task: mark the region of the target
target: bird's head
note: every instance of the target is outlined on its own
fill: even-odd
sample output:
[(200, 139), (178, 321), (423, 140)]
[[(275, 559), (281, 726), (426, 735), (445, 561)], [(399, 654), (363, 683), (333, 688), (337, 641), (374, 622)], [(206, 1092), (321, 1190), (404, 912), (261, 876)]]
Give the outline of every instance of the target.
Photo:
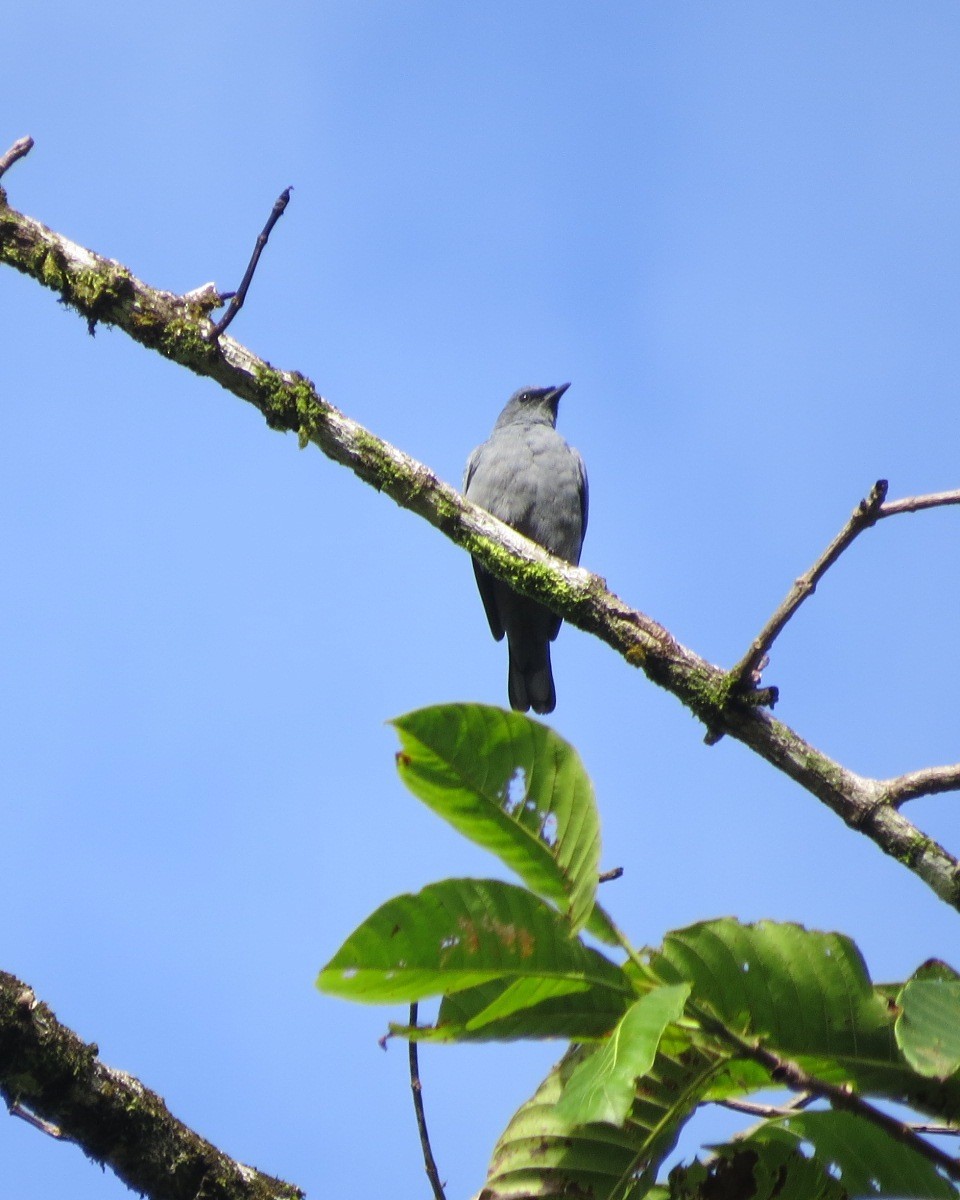
[(559, 401), (569, 386), (569, 382), (558, 386), (542, 387), (524, 387), (515, 392), (506, 405), (498, 418), (497, 426), (516, 423), (545, 423), (555, 427)]

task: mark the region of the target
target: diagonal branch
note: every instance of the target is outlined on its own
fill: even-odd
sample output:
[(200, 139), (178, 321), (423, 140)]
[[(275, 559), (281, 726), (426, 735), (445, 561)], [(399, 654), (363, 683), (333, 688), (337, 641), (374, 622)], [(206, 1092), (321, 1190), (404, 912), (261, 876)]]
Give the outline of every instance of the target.
[(719, 1021), (706, 1019), (704, 1025), (745, 1057), (755, 1061), (769, 1071), (773, 1081), (805, 1096), (813, 1095), (827, 1100), (834, 1109), (851, 1112), (881, 1129), (896, 1141), (920, 1154), (951, 1179), (960, 1183), (960, 1161), (921, 1137), (917, 1127), (902, 1121), (864, 1099), (847, 1084), (837, 1084), (808, 1072), (797, 1062), (780, 1056), (762, 1044), (742, 1037)]
[(861, 501), (845, 525), (808, 572), (797, 578), (790, 591), (752, 643), (744, 656), (730, 672), (728, 678), (731, 691), (735, 693), (751, 686), (774, 642), (804, 601), (813, 593), (823, 576), (862, 531), (877, 522), (887, 491), (887, 480), (878, 480), (868, 497)]
[(38, 1001), (30, 988), (12, 975), (0, 971), (0, 1093), (14, 1112), (20, 1109), (56, 1135), (77, 1142), (91, 1158), (110, 1168), (129, 1188), (154, 1200), (191, 1200), (202, 1195), (207, 1200), (302, 1200), (302, 1191), (232, 1159), (174, 1118), (160, 1097), (127, 1074), (101, 1063), (96, 1046), (83, 1043), (77, 1035), (58, 1022), (49, 1008)]
[(797, 579), (786, 597), (751, 644), (746, 654), (729, 673), (728, 680), (732, 693), (754, 688), (765, 660), (774, 642), (801, 605), (814, 591), (825, 573), (861, 533), (881, 520), (892, 516), (922, 511), (932, 508), (960, 504), (960, 490), (949, 491), (905, 498), (889, 502), (885, 500), (888, 485), (886, 480), (878, 480), (866, 498), (859, 503), (846, 524), (809, 571)]
[(58, 293), (62, 301), (78, 310), (92, 326), (103, 320), (123, 330), (136, 341), (218, 384), (260, 410), (270, 428), (295, 432), (302, 447), (313, 442), (323, 453), (425, 520), (518, 591), (535, 599), (583, 630), (599, 638), (689, 708), (713, 732), (738, 739), (822, 801), (840, 817), (918, 875), (944, 901), (960, 910), (960, 862), (939, 844), (921, 832), (885, 799), (880, 784), (845, 769), (758, 706), (756, 698), (730, 689), (729, 675), (678, 642), (666, 629), (607, 590), (602, 578), (556, 558), (468, 501), (424, 466), (349, 418), (323, 399), (305, 376), (275, 369), (228, 336), (209, 342), (210, 322), (200, 301), (149, 287), (118, 263), (99, 256), (8, 207), (0, 189), (0, 260)]

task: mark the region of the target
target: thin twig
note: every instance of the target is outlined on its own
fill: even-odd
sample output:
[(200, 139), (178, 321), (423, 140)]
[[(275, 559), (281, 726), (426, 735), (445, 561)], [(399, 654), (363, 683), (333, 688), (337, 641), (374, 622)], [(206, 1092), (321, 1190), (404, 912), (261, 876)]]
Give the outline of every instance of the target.
[[(408, 1051), (411, 1087), (418, 1130), (424, 1162), (425, 1170), (431, 1186), (435, 1200), (446, 1200), (444, 1189), (432, 1151), (426, 1124), (422, 1095), (422, 1087), (419, 1074), (417, 1041), (412, 1037), (408, 1044)], [(415, 1002), (410, 1005), (409, 1023), (412, 1028), (417, 1026), (418, 1006)]]
[(878, 520), (897, 515), (921, 511), (931, 508), (960, 504), (960, 490), (954, 490), (913, 497), (909, 497), (882, 504), (877, 515)]
[(34, 147), (34, 138), (27, 136), (17, 140), (0, 158), (0, 177), (17, 161), (28, 153)]
[(600, 873), (598, 879), (598, 883), (605, 883), (613, 881), (623, 876), (624, 872), (624, 867), (616, 867)]
[(57, 1140), (72, 1141), (60, 1127), (39, 1117), (17, 1101), (11, 1100), (8, 1104), (8, 1110), (11, 1116), (21, 1119), (39, 1131), (52, 1138)]
[(789, 1118), (808, 1106), (817, 1098), (812, 1093), (801, 1093), (790, 1102), (779, 1106), (729, 1098), (716, 1101), (717, 1105), (739, 1112), (771, 1120)]
[(883, 781), (879, 781), (878, 789), (883, 801), (898, 808), (905, 802), (924, 796), (937, 794), (960, 789), (960, 763), (955, 764), (925, 768)]
[(253, 253), (242, 280), (227, 309), (220, 321), (215, 324), (207, 336), (207, 341), (216, 342), (232, 321), (243, 304), (261, 254), (275, 225), (285, 210), (289, 201), (292, 188), (288, 187), (280, 194), (262, 231), (258, 236)]
[(816, 589), (817, 584), (826, 572), (861, 532), (875, 523), (887, 492), (887, 480), (879, 480), (865, 499), (860, 502), (843, 528), (808, 572), (797, 578), (789, 593), (751, 644), (746, 654), (728, 674), (728, 686), (731, 694), (750, 689), (756, 685), (755, 677), (762, 661), (769, 652), (775, 640), (800, 606)]
[[(735, 1111), (769, 1120), (782, 1120), (791, 1118), (814, 1102), (818, 1097), (811, 1093), (801, 1093), (792, 1101), (783, 1105), (767, 1105), (748, 1101), (729, 1098), (715, 1101), (717, 1105)], [(910, 1122), (905, 1125), (912, 1133), (920, 1135), (960, 1137), (960, 1126), (946, 1125), (934, 1123)]]

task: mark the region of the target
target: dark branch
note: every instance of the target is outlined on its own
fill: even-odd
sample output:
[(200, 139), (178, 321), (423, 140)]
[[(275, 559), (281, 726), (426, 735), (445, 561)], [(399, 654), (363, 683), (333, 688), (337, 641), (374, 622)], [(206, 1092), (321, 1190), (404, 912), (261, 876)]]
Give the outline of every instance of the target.
[(302, 1200), (302, 1191), (233, 1160), (172, 1116), (159, 1096), (145, 1088), (138, 1080), (99, 1061), (97, 1047), (83, 1043), (75, 1033), (59, 1023), (50, 1009), (38, 1001), (30, 988), (13, 976), (0, 971), (0, 1092), (11, 1111), (24, 1116), (46, 1133), (78, 1143), (89, 1157), (112, 1170), (128, 1187), (155, 1200), (192, 1200), (200, 1194), (208, 1200)]
[(0, 179), (13, 164), (28, 153), (34, 147), (34, 140), (28, 136), (17, 140), (0, 158)]
[(745, 1039), (717, 1021), (706, 1019), (704, 1025), (743, 1055), (760, 1064), (769, 1072), (773, 1081), (801, 1094), (817, 1096), (828, 1101), (834, 1108), (852, 1112), (883, 1130), (896, 1141), (911, 1148), (939, 1168), (953, 1180), (960, 1181), (960, 1162), (921, 1137), (915, 1129), (865, 1100), (848, 1085), (835, 1084), (811, 1074), (794, 1061), (781, 1057), (760, 1043)]
[[(436, 1200), (446, 1200), (444, 1189), (432, 1151), (426, 1123), (422, 1094), (422, 1086), (419, 1074), (417, 1041), (411, 1037), (408, 1044), (408, 1053), (411, 1088), (418, 1131), (424, 1162), (425, 1170)], [(416, 1027), (418, 1019), (418, 1003), (410, 1004), (409, 1023), (412, 1028)]]
[(288, 187), (280, 194), (264, 227), (256, 241), (254, 250), (242, 280), (227, 309), (220, 321), (215, 324), (207, 337), (212, 342), (216, 342), (232, 321), (242, 306), (263, 250), (275, 225), (287, 207), (292, 189)]

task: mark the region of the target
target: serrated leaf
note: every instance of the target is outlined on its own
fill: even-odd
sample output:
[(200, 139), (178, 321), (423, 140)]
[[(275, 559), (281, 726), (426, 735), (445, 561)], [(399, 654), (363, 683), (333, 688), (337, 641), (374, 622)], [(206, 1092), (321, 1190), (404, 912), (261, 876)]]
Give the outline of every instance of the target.
[(934, 978), (926, 979), (913, 978), (906, 983), (896, 999), (900, 1010), (895, 1027), (897, 1041), (910, 1064), (923, 1075), (944, 1080), (960, 1069), (960, 982)]
[(317, 988), (331, 994), (372, 1003), (410, 1001), (474, 986), (492, 980), (510, 981), (521, 978), (585, 982), (629, 995), (631, 989), (620, 967), (569, 934), (569, 925), (556, 911), (524, 888), (496, 881), (452, 878), (432, 885), (415, 894), (402, 895), (384, 904), (351, 935), (317, 978)]
[(874, 1123), (848, 1112), (826, 1110), (801, 1112), (786, 1119), (765, 1123), (722, 1150), (741, 1150), (746, 1147), (811, 1145), (820, 1170), (841, 1183), (846, 1193), (853, 1197), (895, 1197), (901, 1200), (956, 1200), (958, 1190), (942, 1176), (931, 1162), (914, 1149), (894, 1139)]
[(532, 889), (568, 915), (574, 933), (588, 922), (592, 933), (612, 944), (614, 939), (608, 922), (599, 910), (594, 911), (600, 856), (600, 827), (592, 785), (575, 750), (548, 727), (519, 714), (484, 705), (454, 704), (422, 709), (393, 720), (403, 747), (396, 757), (402, 782), (420, 799), (466, 836), (497, 855)]
[(640, 998), (630, 1007), (606, 1041), (576, 1068), (565, 1085), (558, 1107), (560, 1116), (576, 1124), (603, 1122), (619, 1125), (624, 1121), (633, 1104), (638, 1079), (648, 1073), (653, 1063), (666, 1026), (682, 1015), (684, 1003), (690, 991), (689, 983), (656, 988)]

